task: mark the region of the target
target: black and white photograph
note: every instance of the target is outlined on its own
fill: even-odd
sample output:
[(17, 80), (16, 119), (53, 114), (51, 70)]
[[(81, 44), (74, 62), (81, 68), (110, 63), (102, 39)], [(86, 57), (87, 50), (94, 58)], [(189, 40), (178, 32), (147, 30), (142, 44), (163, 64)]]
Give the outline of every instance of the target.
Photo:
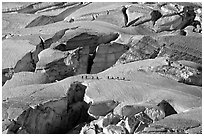
[(183, 1), (179, 2), (165, 1), (96, 1), (22, 1), (1, 1), (2, 13), (2, 59), (2, 127), (2, 134), (202, 134), (202, 1)]

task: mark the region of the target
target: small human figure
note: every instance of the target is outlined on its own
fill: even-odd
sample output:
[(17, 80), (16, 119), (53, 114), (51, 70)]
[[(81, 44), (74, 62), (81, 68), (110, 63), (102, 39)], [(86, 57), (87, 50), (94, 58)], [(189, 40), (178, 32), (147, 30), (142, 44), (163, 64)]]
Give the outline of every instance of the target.
[(171, 66), (171, 61), (168, 59), (166, 59), (166, 60), (168, 64), (168, 66)]

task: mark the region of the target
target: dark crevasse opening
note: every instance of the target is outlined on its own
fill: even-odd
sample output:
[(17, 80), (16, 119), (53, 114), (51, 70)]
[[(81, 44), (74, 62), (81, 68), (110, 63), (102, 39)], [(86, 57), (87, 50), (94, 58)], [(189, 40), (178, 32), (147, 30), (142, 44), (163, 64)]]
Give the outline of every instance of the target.
[(165, 113), (165, 117), (169, 116), (173, 114), (177, 114), (177, 112), (175, 110), (167, 101), (163, 100), (157, 105), (157, 106), (161, 108)]
[(88, 61), (87, 70), (87, 74), (90, 74), (94, 61), (93, 61), (96, 55), (96, 49), (94, 52), (89, 54)]

